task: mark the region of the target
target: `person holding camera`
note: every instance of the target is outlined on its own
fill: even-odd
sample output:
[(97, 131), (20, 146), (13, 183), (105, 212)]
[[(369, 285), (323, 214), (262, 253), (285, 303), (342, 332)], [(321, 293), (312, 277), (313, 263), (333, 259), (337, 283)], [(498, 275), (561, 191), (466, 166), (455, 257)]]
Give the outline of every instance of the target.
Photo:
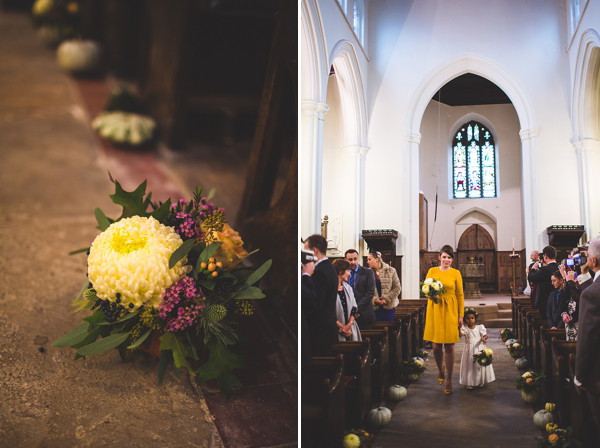
[(312, 356), (330, 356), (330, 347), (338, 342), (338, 330), (336, 324), (336, 309), (338, 282), (338, 275), (330, 260), (326, 257), (327, 247), (327, 240), (321, 235), (315, 234), (308, 237), (304, 243), (304, 249), (313, 252), (317, 260), (314, 267), (314, 272), (311, 277), (314, 285), (314, 295), (310, 298), (313, 302), (312, 311), (307, 316), (307, 324), (310, 340)]
[(368, 329), (372, 328), (373, 324), (376, 320), (372, 302), (375, 290), (375, 278), (373, 270), (368, 268), (363, 267), (358, 263), (359, 255), (355, 249), (348, 249), (345, 253), (345, 259), (350, 265), (350, 276), (347, 282), (352, 288), (358, 309), (356, 321), (360, 329)]
[(536, 298), (535, 307), (540, 310), (540, 316), (547, 316), (547, 309), (548, 299), (553, 288), (552, 282), (551, 280), (552, 274), (558, 270), (558, 265), (556, 261), (557, 250), (552, 246), (546, 246), (542, 252), (543, 260), (546, 264), (543, 267), (539, 261), (535, 262), (531, 268), (528, 277), (528, 281), (536, 283)]
[(587, 263), (587, 251), (585, 247), (573, 249), (571, 254), (572, 258), (565, 259), (559, 267), (562, 276), (565, 282), (565, 287), (569, 295), (569, 299), (566, 312), (562, 312), (562, 318), (565, 325), (567, 341), (576, 341), (578, 332), (579, 310), (579, 305), (581, 292), (591, 284), (591, 277)]

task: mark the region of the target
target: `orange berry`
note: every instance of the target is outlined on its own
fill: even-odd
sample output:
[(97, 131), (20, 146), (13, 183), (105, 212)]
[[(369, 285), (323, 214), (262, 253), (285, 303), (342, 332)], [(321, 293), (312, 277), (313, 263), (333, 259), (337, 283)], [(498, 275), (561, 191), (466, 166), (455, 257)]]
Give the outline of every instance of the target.
[(215, 261), (215, 259), (216, 258), (213, 257), (209, 258), (209, 262), (212, 263), (216, 262)]
[(215, 277), (219, 276), (218, 275), (218, 273), (219, 272), (216, 271), (212, 272), (212, 276)]
[(201, 268), (204, 269), (208, 268), (207, 267), (207, 263), (203, 262), (201, 264)]
[(218, 268), (222, 268), (223, 264), (222, 266), (222, 262), (218, 261), (216, 264), (216, 265)]
[(214, 271), (216, 269), (216, 265), (215, 264), (211, 262), (210, 264), (209, 262), (208, 269), (210, 271)]

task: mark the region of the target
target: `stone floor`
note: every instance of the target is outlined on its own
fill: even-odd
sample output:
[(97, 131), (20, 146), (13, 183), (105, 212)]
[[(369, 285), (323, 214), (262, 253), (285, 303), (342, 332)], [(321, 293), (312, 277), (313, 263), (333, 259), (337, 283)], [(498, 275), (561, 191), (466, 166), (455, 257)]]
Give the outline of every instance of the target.
[[(0, 12), (0, 447), (183, 447), (293, 446), (297, 438), (297, 385), (295, 361), (280, 352), (259, 314), (245, 322), (240, 328), (250, 339), (241, 349), (248, 355), (242, 388), (227, 402), (210, 383), (199, 388), (183, 374), (180, 380), (170, 371), (161, 387), (156, 384), (156, 360), (122, 362), (116, 351), (74, 362), (72, 348), (51, 348), (50, 343), (77, 325), (83, 316), (71, 313), (70, 304), (85, 277), (86, 265), (84, 255), (69, 256), (68, 251), (88, 246), (96, 235), (94, 209), (99, 206), (110, 217), (120, 212), (107, 195), (114, 193), (107, 170), (129, 190), (146, 178), (155, 199), (187, 197), (196, 180), (191, 175), (198, 166), (180, 159), (179, 166), (188, 165), (185, 172), (156, 151), (147, 153), (121, 151), (98, 139), (88, 126), (95, 109), (106, 100), (109, 85), (103, 81), (74, 80), (57, 69), (54, 52), (39, 42), (26, 15)], [(208, 157), (200, 162), (215, 176), (208, 179), (218, 191), (215, 199), (235, 214), (238, 192), (219, 180), (230, 181), (223, 164), (213, 171)]]
[[(378, 433), (373, 446), (379, 448), (400, 446), (407, 448), (428, 448), (433, 447), (456, 448), (505, 448), (536, 447), (535, 437), (542, 434), (533, 423), (533, 407), (522, 400), (519, 390), (514, 387), (514, 380), (518, 378), (519, 372), (499, 336), (499, 329), (488, 330), (489, 336), (488, 345), (494, 352), (493, 366), (496, 380), (482, 388), (476, 388), (470, 391), (459, 384), (460, 361), (464, 342), (456, 344), (456, 353), (453, 380), (453, 394), (445, 395), (437, 380), (438, 371), (432, 353), (425, 358), (426, 371), (420, 379), (409, 386), (407, 397), (393, 409), (392, 420)], [(394, 403), (382, 403), (393, 407)], [(541, 405), (537, 405), (535, 411), (541, 409)]]

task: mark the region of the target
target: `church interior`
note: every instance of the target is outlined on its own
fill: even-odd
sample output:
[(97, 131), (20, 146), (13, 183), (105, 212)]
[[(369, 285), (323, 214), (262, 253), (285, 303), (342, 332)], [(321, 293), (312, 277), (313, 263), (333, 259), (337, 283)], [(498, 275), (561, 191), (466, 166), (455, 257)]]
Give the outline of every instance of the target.
[[(486, 394), (446, 398), (432, 392), (436, 366), (431, 351), (425, 361), (427, 372), (420, 381), (409, 385), (407, 399), (414, 393), (413, 401), (396, 403), (386, 397), (383, 383), (394, 385), (392, 346), (410, 335), (398, 313), (412, 315), (413, 347), (405, 341), (397, 368), (426, 346), (422, 340), (424, 303), (421, 286), (430, 267), (439, 265), (440, 248), (449, 244), (455, 252), (451, 267), (459, 269), (470, 291), (465, 291), (465, 306), (474, 307), (490, 332), (490, 341), (499, 341), (501, 328), (512, 328), (527, 351), (531, 369), (547, 347), (548, 362), (534, 365), (563, 382), (560, 427), (572, 426), (582, 438), (580, 408), (573, 402), (574, 386), (569, 397), (569, 353), (561, 354), (550, 339), (544, 347), (539, 317), (527, 294), (530, 253), (555, 246), (559, 263), (568, 257), (572, 249), (600, 237), (600, 198), (596, 180), (600, 175), (600, 3), (594, 0), (520, 1), (447, 1), (301, 0), (300, 127), (300, 236), (319, 234), (327, 240), (327, 259), (343, 259), (348, 249), (357, 251), (363, 268), (370, 252), (378, 251), (397, 272), (401, 285), (400, 302), (388, 334), (390, 374), (375, 386), (374, 377), (368, 405), (361, 401), (366, 392), (354, 394), (356, 377), (356, 353), (334, 346), (343, 356), (347, 371), (340, 368), (336, 354), (330, 364), (313, 366), (319, 373), (303, 376), (302, 389), (313, 391), (324, 377), (330, 380), (328, 393), (334, 395), (335, 371), (346, 384), (346, 400), (345, 422), (334, 416), (328, 426), (338, 428), (338, 438), (353, 425), (372, 429), (371, 446), (447, 446), (535, 446), (535, 436), (549, 436), (528, 423), (541, 404), (523, 406), (512, 382), (524, 369), (515, 368), (502, 343), (492, 343), (497, 380)], [(303, 429), (319, 427), (314, 395), (308, 394), (302, 405)], [(393, 409), (386, 425), (372, 425), (369, 410), (379, 405)], [(479, 406), (490, 406), (510, 419), (498, 424)], [(551, 361), (560, 355), (564, 364), (554, 373)], [(356, 402), (366, 414), (356, 417)], [(378, 349), (371, 345), (371, 356), (376, 358)], [(471, 431), (473, 440), (463, 438)]]

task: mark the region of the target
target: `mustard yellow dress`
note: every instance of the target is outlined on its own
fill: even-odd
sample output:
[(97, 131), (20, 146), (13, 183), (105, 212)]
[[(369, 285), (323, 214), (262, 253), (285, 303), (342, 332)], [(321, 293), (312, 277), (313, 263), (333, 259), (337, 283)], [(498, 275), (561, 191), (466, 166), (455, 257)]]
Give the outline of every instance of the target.
[(432, 300), (428, 300), (426, 319), (424, 333), (424, 340), (439, 344), (451, 344), (459, 342), (458, 318), (464, 316), (464, 302), (463, 283), (461, 274), (457, 269), (451, 268), (445, 272), (436, 267), (431, 267), (427, 273), (426, 278), (433, 278), (441, 281), (445, 288), (446, 292), (438, 297), (438, 303), (434, 304)]

